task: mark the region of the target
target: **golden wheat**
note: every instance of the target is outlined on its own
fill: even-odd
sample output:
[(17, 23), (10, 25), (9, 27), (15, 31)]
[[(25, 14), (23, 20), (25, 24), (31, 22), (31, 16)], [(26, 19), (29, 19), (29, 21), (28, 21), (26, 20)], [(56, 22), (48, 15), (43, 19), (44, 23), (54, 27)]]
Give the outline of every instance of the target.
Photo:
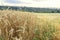
[(60, 17), (59, 19), (60, 15), (60, 14), (51, 14), (53, 13), (49, 14), (45, 13), (44, 15), (44, 13), (40, 14), (42, 13), (38, 14), (40, 13), (26, 12), (21, 11), (7, 10), (0, 10), (0, 39), (3, 40), (60, 40)]

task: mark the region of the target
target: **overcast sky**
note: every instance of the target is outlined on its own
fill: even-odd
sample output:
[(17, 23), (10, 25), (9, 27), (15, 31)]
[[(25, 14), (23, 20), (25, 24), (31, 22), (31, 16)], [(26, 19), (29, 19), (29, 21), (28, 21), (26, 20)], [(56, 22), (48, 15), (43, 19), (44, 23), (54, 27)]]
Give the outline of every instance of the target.
[(60, 8), (60, 0), (0, 0), (0, 5), (9, 6), (25, 6), (30, 7), (34, 7), (47, 8)]

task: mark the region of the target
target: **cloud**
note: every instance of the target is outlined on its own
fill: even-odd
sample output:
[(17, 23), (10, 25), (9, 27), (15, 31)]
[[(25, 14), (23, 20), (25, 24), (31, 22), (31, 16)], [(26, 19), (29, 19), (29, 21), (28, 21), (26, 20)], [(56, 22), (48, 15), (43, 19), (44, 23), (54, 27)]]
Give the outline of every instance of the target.
[(4, 0), (4, 2), (14, 4), (19, 4), (23, 3), (27, 4), (27, 3), (22, 1), (16, 0)]
[(15, 4), (22, 3), (21, 1), (13, 0), (4, 0), (4, 2), (11, 3)]
[(59, 4), (60, 6), (60, 0), (0, 0), (0, 5), (5, 4), (3, 5), (15, 6), (25, 6), (30, 7), (34, 7), (47, 8), (60, 8)]

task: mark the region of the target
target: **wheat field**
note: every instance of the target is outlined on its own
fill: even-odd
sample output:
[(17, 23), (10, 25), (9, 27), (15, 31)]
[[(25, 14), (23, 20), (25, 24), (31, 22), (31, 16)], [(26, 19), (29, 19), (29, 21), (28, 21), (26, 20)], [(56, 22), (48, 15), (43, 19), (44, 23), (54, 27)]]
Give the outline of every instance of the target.
[(7, 10), (0, 10), (0, 40), (60, 40), (60, 14), (58, 13), (40, 13), (26, 12), (21, 11)]

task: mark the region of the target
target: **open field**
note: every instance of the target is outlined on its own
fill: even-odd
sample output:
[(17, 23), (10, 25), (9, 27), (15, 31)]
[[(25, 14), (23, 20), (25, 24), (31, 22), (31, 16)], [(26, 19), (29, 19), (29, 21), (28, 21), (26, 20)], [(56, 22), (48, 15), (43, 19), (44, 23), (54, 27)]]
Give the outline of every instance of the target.
[(58, 13), (40, 13), (26, 12), (21, 11), (7, 10), (3, 10), (1, 11), (0, 9), (0, 40), (60, 40), (60, 14)]

